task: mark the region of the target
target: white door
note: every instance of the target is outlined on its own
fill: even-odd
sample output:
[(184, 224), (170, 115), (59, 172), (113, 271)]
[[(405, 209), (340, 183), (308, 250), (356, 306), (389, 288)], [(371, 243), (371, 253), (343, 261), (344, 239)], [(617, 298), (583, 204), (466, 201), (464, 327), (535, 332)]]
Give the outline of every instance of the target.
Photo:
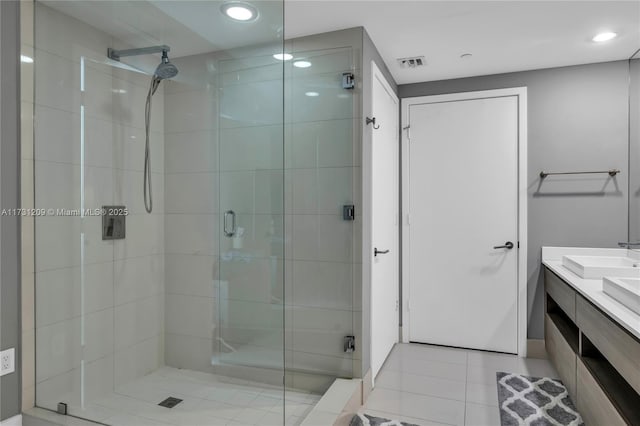
[(408, 106), (409, 140), (409, 244), (409, 295), (410, 341), (518, 354), (518, 96), (495, 97), (418, 103)]
[(371, 354), (372, 376), (375, 378), (385, 360), (399, 337), (399, 225), (398, 221), (399, 201), (399, 106), (398, 99), (376, 66), (372, 63), (373, 74), (372, 93), (372, 112), (376, 120), (375, 125), (370, 123), (368, 131), (372, 131), (372, 243), (378, 254), (372, 253), (371, 329)]

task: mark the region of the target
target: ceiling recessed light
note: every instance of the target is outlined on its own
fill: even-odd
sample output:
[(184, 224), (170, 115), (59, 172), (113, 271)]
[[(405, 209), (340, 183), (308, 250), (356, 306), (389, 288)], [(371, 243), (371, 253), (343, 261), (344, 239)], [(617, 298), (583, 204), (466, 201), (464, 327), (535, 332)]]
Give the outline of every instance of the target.
[(293, 59), (293, 57), (291, 54), (287, 53), (276, 53), (278, 54), (274, 54), (273, 57), (278, 60), (285, 61), (287, 61)]
[(614, 39), (617, 35), (617, 33), (613, 32), (604, 32), (598, 34), (592, 38), (592, 41), (597, 42), (605, 42)]
[(232, 19), (237, 21), (246, 22), (255, 21), (258, 16), (258, 12), (256, 8), (252, 5), (248, 3), (242, 2), (227, 2), (222, 4), (221, 11), (227, 16)]
[(311, 62), (303, 60), (298, 60), (293, 63), (294, 66), (300, 68), (307, 68), (312, 66)]
[(26, 63), (32, 63), (34, 62), (33, 58), (30, 57), (25, 55), (22, 55), (20, 56), (21, 62)]
[(310, 92), (306, 92), (305, 95), (309, 97), (315, 97), (319, 96), (319, 93), (314, 91), (308, 91)]

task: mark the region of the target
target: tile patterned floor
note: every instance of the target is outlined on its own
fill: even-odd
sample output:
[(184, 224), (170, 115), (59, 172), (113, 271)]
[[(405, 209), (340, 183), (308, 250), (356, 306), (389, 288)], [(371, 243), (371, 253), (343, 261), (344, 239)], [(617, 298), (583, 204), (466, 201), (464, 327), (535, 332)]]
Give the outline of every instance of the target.
[(496, 372), (501, 371), (537, 376), (557, 377), (556, 371), (547, 360), (522, 358), (516, 356), (416, 344), (398, 344), (393, 350), (378, 376), (373, 390), (361, 412), (387, 418), (405, 421), (423, 426), (439, 425), (500, 426), (496, 383)]
[[(187, 370), (164, 367), (149, 375), (120, 387), (113, 393), (92, 401), (82, 413), (72, 414), (116, 426), (216, 426), (220, 425), (229, 426), (244, 425), (281, 426), (286, 419), (285, 425), (298, 425), (322, 396), (288, 389), (285, 396), (279, 387)], [(169, 396), (184, 399), (178, 405), (170, 409), (156, 405)]]

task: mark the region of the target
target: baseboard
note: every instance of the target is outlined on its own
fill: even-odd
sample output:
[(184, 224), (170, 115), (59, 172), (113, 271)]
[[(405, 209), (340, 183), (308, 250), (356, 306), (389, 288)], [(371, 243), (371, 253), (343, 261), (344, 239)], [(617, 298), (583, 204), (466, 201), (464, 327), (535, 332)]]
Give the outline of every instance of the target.
[(363, 406), (366, 402), (371, 392), (373, 387), (372, 380), (372, 371), (373, 370), (369, 369), (362, 379), (362, 404)]
[(527, 358), (549, 359), (546, 351), (545, 343), (544, 339), (527, 339)]
[(0, 426), (22, 426), (22, 415), (20, 414), (18, 415), (17, 415), (2, 421), (0, 421)]

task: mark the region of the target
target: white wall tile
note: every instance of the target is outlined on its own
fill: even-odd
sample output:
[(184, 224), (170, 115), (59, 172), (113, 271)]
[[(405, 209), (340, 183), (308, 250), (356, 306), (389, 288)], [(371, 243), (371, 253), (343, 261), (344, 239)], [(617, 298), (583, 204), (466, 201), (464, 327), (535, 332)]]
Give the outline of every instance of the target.
[[(51, 377), (36, 384), (36, 406), (56, 411), (57, 405), (60, 401), (68, 401), (68, 403), (74, 403), (80, 400), (78, 392), (73, 390), (79, 389), (79, 369), (68, 371), (59, 375)], [(41, 365), (38, 361), (37, 365)]]
[(82, 348), (82, 359), (86, 362), (90, 362), (109, 355), (113, 353), (114, 337), (114, 308), (110, 308), (85, 315), (80, 320), (83, 325), (82, 331), (84, 335), (83, 338), (84, 344)]
[(186, 132), (190, 132), (215, 129), (217, 126), (216, 92), (214, 88), (209, 89), (187, 92), (172, 93), (165, 105), (164, 127), (171, 133)]
[(220, 117), (219, 124), (222, 129), (239, 127), (281, 125), (283, 121), (283, 107), (282, 102), (283, 82), (280, 78), (275, 80), (259, 82), (251, 82), (246, 84), (225, 86), (220, 89)]
[(265, 126), (243, 127), (220, 130), (220, 169), (225, 171), (242, 170), (278, 170), (283, 168), (284, 154), (283, 126), (281, 124), (272, 126)]
[(79, 64), (70, 61), (58, 56), (51, 54), (40, 49), (36, 49), (34, 61), (38, 66), (35, 73), (35, 85), (38, 89), (35, 94), (35, 101), (37, 104), (72, 112), (79, 112), (81, 102), (80, 99), (80, 87), (79, 83), (80, 69)]
[(164, 289), (164, 257), (161, 253), (153, 255), (130, 258), (115, 261), (113, 266), (115, 305), (119, 305), (163, 293)]
[(237, 260), (225, 261), (224, 256), (219, 268), (220, 281), (228, 282), (228, 297), (235, 300), (249, 301), (265, 303), (271, 303), (276, 300), (283, 301), (283, 262), (282, 258), (246, 258), (242, 260)]
[[(116, 170), (113, 172), (114, 182), (113, 203), (117, 205), (124, 205), (128, 210), (130, 215), (147, 215), (144, 204), (144, 173), (140, 171), (124, 170)], [(153, 216), (160, 215), (164, 212), (164, 188), (165, 184), (164, 179), (164, 174), (153, 172), (151, 178), (153, 201)]]
[[(81, 223), (81, 219), (76, 217), (36, 217), (36, 227), (38, 230), (35, 236), (36, 266), (36, 270), (40, 271), (44, 270), (76, 266), (80, 264), (80, 236), (82, 228)], [(41, 209), (40, 205), (36, 199), (36, 207)]]
[(166, 245), (165, 249), (166, 253), (179, 254), (214, 255), (218, 252), (217, 241), (219, 224), (217, 215), (198, 215), (176, 214), (166, 214)]
[[(136, 84), (128, 80), (117, 78), (113, 78), (109, 83), (109, 89), (112, 108), (110, 112), (110, 116), (113, 121), (122, 125), (145, 129), (145, 103), (148, 92), (148, 87)], [(152, 101), (150, 129), (157, 132), (164, 132), (165, 119), (164, 108), (164, 95), (163, 91), (160, 87), (153, 96)]]
[(282, 239), (287, 236), (284, 233), (284, 216), (280, 215), (262, 214), (251, 215), (249, 214), (236, 214), (236, 236), (231, 238), (225, 236), (220, 242), (221, 251), (225, 252), (236, 250), (233, 245), (234, 241), (238, 241), (239, 228), (244, 229), (242, 239), (241, 256), (269, 258), (276, 257), (283, 258), (283, 248)]
[(137, 343), (155, 336), (163, 332), (164, 328), (163, 320), (164, 314), (164, 297), (157, 295), (129, 303), (121, 305), (115, 307), (115, 347), (116, 351), (133, 345)]
[(39, 383), (47, 379), (67, 372), (78, 366), (80, 355), (80, 317), (59, 322), (45, 327), (40, 327), (36, 329), (36, 382)]
[(354, 165), (355, 158), (353, 147), (355, 141), (353, 133), (358, 123), (352, 119), (345, 119), (341, 120), (334, 120), (291, 124), (291, 135), (286, 138), (287, 151), (287, 168), (341, 167), (348, 167)]
[[(333, 72), (326, 74), (311, 74), (311, 68), (301, 69), (295, 69), (293, 78), (286, 83), (291, 85), (291, 102), (294, 107), (289, 121), (296, 123), (353, 118), (359, 117), (359, 105), (353, 91), (342, 89), (342, 73)], [(304, 95), (309, 92), (317, 92), (319, 96), (312, 97)]]
[(86, 401), (93, 401), (102, 395), (113, 392), (114, 364), (113, 356), (109, 356), (85, 363), (84, 384), (83, 388)]
[(213, 256), (197, 256), (178, 254), (168, 254), (165, 256), (166, 268), (166, 293), (200, 297), (215, 297), (216, 293), (214, 285), (217, 258)]
[(291, 257), (298, 260), (313, 260), (326, 261), (349, 262), (353, 259), (352, 255), (354, 226), (352, 222), (343, 220), (341, 215), (292, 215), (292, 248)]
[[(191, 369), (198, 371), (212, 371), (213, 340), (184, 335), (167, 333), (165, 337), (165, 360), (168, 365), (179, 368)], [(189, 351), (184, 349), (189, 347)]]
[(165, 175), (166, 195), (166, 213), (194, 213), (198, 214), (213, 213), (217, 213), (218, 198), (217, 175), (213, 173), (173, 173)]
[(115, 259), (121, 259), (133, 257), (144, 256), (152, 254), (160, 254), (164, 252), (164, 216), (159, 213), (149, 215), (147, 214), (133, 214), (126, 217), (126, 231), (127, 237), (123, 240), (114, 240), (114, 247)]
[(64, 57), (69, 60), (79, 62), (81, 56), (103, 60), (105, 53), (104, 47), (109, 45), (110, 39), (106, 34), (80, 21), (46, 6), (42, 3), (36, 2), (35, 12), (36, 42), (39, 48)]
[(293, 214), (342, 214), (343, 205), (355, 204), (352, 187), (352, 168), (346, 167), (344, 168), (331, 168), (297, 169), (290, 171), (292, 178), (292, 194), (291, 206)]
[(161, 367), (164, 363), (164, 345), (163, 343), (164, 339), (162, 335), (158, 335), (129, 347), (123, 348), (115, 353), (115, 362), (114, 381), (115, 387), (121, 386), (131, 381), (144, 376)]
[(294, 284), (290, 303), (302, 306), (352, 310), (353, 305), (352, 298), (352, 271), (353, 267), (351, 263), (304, 261), (292, 261), (293, 280)]
[(37, 326), (40, 327), (78, 316), (83, 312), (87, 313), (94, 312), (113, 306), (113, 264), (107, 261), (106, 263), (90, 264), (84, 266), (84, 273), (80, 267), (66, 268), (43, 271), (36, 274), (36, 288)]
[[(167, 133), (165, 137), (166, 142), (165, 146), (166, 154), (165, 161), (166, 173), (197, 172), (212, 172), (218, 170), (217, 130), (206, 130), (204, 131), (192, 131), (177, 133)], [(168, 103), (172, 97), (168, 94)], [(166, 126), (168, 132), (172, 127)]]
[[(117, 169), (133, 170), (141, 172), (144, 171), (145, 138), (146, 134), (143, 128), (134, 127), (118, 124), (112, 124), (113, 130), (112, 144), (113, 146), (113, 167)], [(151, 130), (150, 135), (151, 159), (151, 171), (160, 173), (164, 171), (164, 133)]]
[(295, 306), (293, 310), (293, 349), (297, 351), (312, 353), (344, 356), (344, 336), (349, 335), (353, 335), (354, 332), (352, 320), (351, 311), (345, 310), (332, 310)]
[(283, 170), (257, 170), (250, 171), (220, 172), (220, 211), (231, 209), (238, 214), (282, 214), (284, 206)]
[(166, 309), (165, 313), (166, 329), (167, 333), (186, 335), (194, 337), (213, 339), (214, 329), (214, 314), (216, 299), (172, 294), (166, 295)]

